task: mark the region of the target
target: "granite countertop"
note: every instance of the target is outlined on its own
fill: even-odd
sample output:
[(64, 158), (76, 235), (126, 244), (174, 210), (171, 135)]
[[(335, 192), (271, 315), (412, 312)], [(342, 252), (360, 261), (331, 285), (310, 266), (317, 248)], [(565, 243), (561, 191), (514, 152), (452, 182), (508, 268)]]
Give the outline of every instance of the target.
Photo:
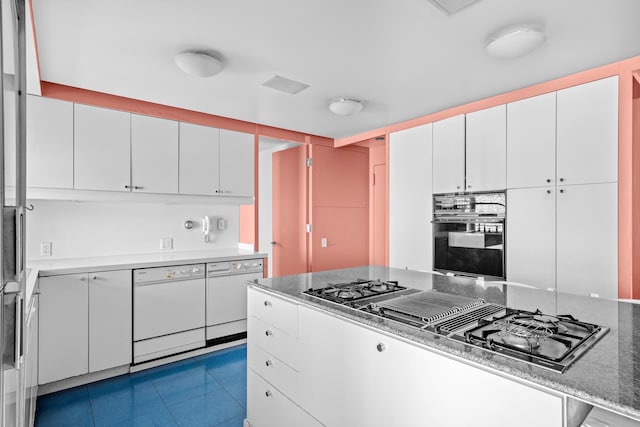
[[(578, 399), (640, 420), (640, 346), (633, 345), (640, 342), (640, 304), (584, 297), (541, 290), (486, 282), (482, 284), (468, 278), (448, 277), (413, 271), (376, 266), (361, 267), (257, 280), (255, 286), (320, 309), (332, 315), (349, 319), (398, 336), (503, 373), (561, 392)], [(308, 297), (301, 293), (310, 288), (321, 288), (330, 283), (339, 283), (356, 279), (398, 280), (402, 286), (423, 290), (432, 290), (480, 298), (519, 309), (530, 310), (540, 309), (545, 314), (571, 314), (579, 320), (608, 327), (610, 331), (576, 361), (562, 374), (509, 358), (475, 347), (348, 308)]]

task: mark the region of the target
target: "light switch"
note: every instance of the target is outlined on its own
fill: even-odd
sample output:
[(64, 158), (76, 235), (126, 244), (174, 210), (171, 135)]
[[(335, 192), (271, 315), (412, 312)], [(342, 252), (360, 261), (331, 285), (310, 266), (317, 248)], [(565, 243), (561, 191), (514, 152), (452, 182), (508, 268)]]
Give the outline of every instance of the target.
[(321, 241), (321, 247), (326, 248), (327, 246), (327, 238), (322, 238)]

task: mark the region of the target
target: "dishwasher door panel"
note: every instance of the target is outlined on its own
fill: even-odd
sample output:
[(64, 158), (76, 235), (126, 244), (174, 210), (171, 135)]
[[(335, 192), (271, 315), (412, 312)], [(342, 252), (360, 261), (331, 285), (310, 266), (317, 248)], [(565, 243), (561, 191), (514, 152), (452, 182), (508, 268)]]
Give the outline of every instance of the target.
[(263, 273), (251, 273), (207, 278), (207, 295), (206, 326), (212, 326), (245, 319), (247, 318), (247, 282), (251, 280), (263, 278)]
[(205, 278), (188, 280), (147, 284), (135, 284), (134, 289), (134, 340), (136, 341), (204, 327), (205, 323)]

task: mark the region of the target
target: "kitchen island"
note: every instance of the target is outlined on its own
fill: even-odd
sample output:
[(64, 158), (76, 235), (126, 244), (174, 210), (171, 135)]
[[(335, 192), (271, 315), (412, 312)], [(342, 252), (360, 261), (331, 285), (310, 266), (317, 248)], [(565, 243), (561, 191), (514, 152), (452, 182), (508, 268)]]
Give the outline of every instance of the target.
[[(282, 424), (283, 420), (292, 420), (299, 425), (455, 425), (474, 419), (477, 425), (541, 425), (578, 426), (590, 408), (596, 406), (640, 420), (640, 374), (634, 332), (640, 324), (640, 305), (577, 296), (541, 290), (376, 266), (362, 267), (259, 280), (251, 284), (249, 293), (248, 420), (254, 427)], [(608, 332), (562, 373), (536, 366), (452, 339), (347, 307), (308, 296), (303, 291), (358, 279), (395, 281), (408, 288), (479, 298), (512, 308), (533, 311), (537, 309), (548, 315), (570, 314), (578, 319), (608, 328)]]

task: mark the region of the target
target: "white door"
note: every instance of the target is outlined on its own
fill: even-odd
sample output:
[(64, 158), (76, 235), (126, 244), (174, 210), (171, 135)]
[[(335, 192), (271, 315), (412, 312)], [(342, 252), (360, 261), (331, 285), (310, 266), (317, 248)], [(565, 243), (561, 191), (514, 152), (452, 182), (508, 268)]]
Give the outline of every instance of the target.
[(134, 285), (134, 324), (133, 333), (135, 341), (146, 339), (199, 328), (205, 328), (205, 278), (167, 282), (142, 283)]
[(219, 149), (219, 129), (186, 123), (179, 123), (180, 152), (179, 163), (179, 194), (206, 195), (218, 195), (220, 182), (219, 165), (220, 154)]
[(220, 189), (221, 195), (229, 196), (248, 197), (254, 197), (254, 180), (255, 162), (254, 135), (245, 133), (221, 129), (220, 132)]
[(608, 78), (557, 91), (557, 175), (559, 184), (573, 184), (611, 182), (617, 182), (618, 143), (618, 76)]
[(479, 191), (502, 190), (506, 188), (506, 104), (466, 114), (466, 191)]
[(41, 187), (73, 189), (73, 162), (74, 156), (73, 103), (54, 99), (28, 95), (27, 103), (27, 187)]
[(239, 320), (247, 319), (247, 282), (251, 280), (264, 278), (262, 273), (253, 273), (251, 274), (245, 274), (215, 277), (210, 277), (206, 279), (207, 283), (206, 296), (206, 325), (211, 326)]
[(554, 186), (522, 189), (511, 189), (507, 191), (506, 240), (506, 277), (508, 281), (531, 285), (543, 289), (551, 288), (555, 289), (556, 283), (556, 190)]
[(132, 274), (131, 270), (89, 273), (89, 372), (94, 372), (114, 367), (130, 364), (132, 355)]
[(555, 185), (556, 162), (556, 91), (538, 96), (507, 104), (507, 188), (523, 188), (549, 186)]
[(618, 298), (618, 234), (617, 183), (605, 183), (588, 185), (562, 186), (558, 187), (557, 202), (557, 291), (587, 296), (591, 295), (611, 299)]
[(39, 350), (38, 383), (43, 384), (88, 373), (88, 315), (88, 278), (86, 274), (77, 274), (39, 278), (40, 289)]
[(131, 183), (133, 192), (178, 194), (178, 158), (179, 154), (178, 139), (178, 122), (146, 116), (131, 114)]
[(74, 104), (74, 189), (90, 190), (130, 191), (131, 178), (130, 173), (130, 113), (83, 105)]
[(464, 191), (465, 177), (465, 115), (461, 115), (433, 123), (433, 194), (459, 192)]
[(391, 267), (404, 268), (415, 270), (432, 270), (433, 258), (432, 226), (431, 222), (432, 216), (432, 125), (429, 124), (390, 134), (389, 146), (389, 263)]

